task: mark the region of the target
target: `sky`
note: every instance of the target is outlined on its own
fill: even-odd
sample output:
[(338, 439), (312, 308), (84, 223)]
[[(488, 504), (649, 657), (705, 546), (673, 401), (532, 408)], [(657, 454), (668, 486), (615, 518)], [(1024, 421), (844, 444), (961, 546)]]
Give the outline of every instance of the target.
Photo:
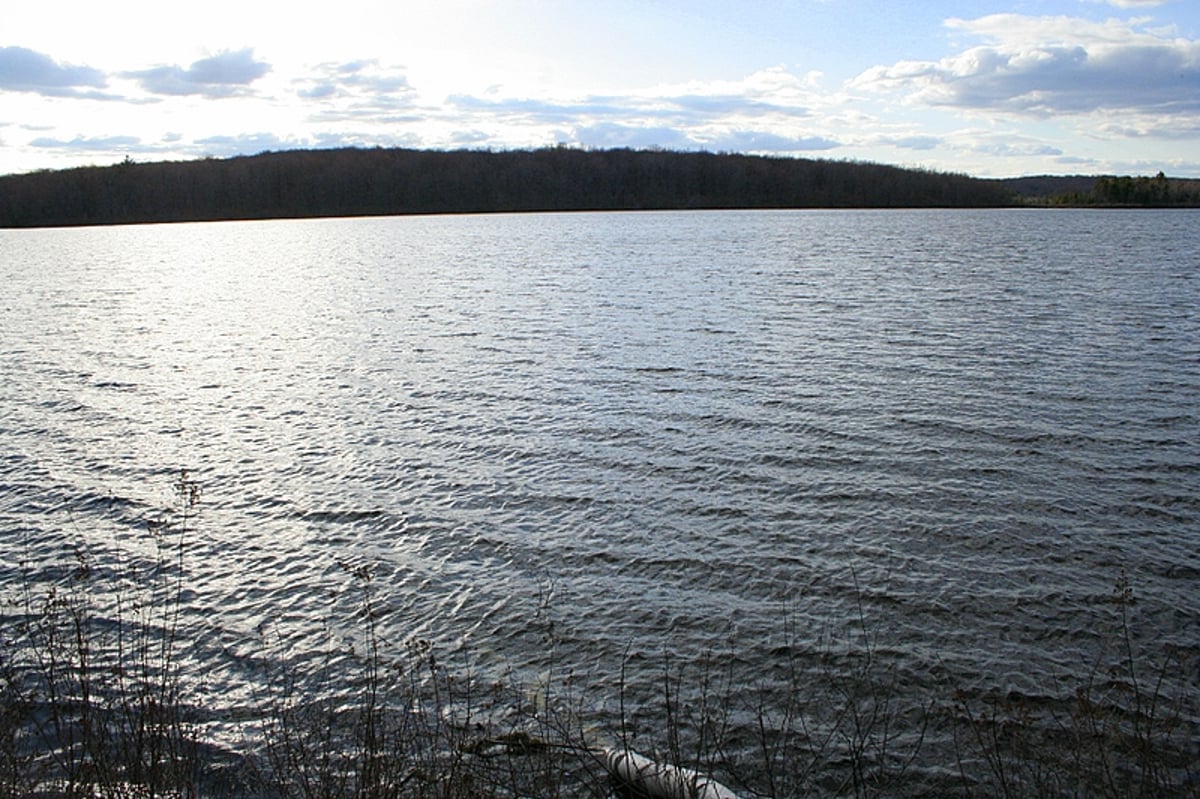
[(0, 174), (122, 161), (184, 160), (299, 148), (366, 147), (521, 150), (548, 146), (660, 148), (877, 162), (990, 177), (1044, 174), (1142, 174), (1200, 178), (1200, 0), (592, 0), (324, 0), (310, 3), (221, 0), (179, 5), (147, 0), (8, 0), (0, 20)]

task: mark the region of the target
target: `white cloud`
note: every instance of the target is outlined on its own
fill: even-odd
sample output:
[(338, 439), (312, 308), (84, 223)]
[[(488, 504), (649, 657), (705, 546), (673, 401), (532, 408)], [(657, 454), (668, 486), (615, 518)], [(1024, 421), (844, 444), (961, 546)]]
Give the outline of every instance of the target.
[(1162, 140), (1200, 141), (1200, 117), (1161, 116), (1149, 115), (1123, 116), (1117, 115), (1099, 122), (1095, 130), (1095, 134), (1112, 138), (1152, 138)]
[(711, 150), (748, 153), (787, 153), (816, 152), (834, 149), (842, 145), (840, 141), (820, 135), (802, 136), (795, 136), (759, 130), (733, 130), (704, 141), (706, 147)]
[(92, 89), (104, 88), (108, 82), (103, 72), (92, 67), (64, 64), (58, 62), (48, 55), (23, 47), (0, 47), (0, 91), (13, 91), (30, 92), (50, 96), (78, 96), (98, 97), (94, 92), (81, 92), (81, 87)]
[(943, 138), (939, 136), (918, 134), (880, 137), (878, 143), (894, 146), (901, 149), (923, 151), (932, 151), (942, 146), (944, 142)]
[(305, 140), (288, 137), (282, 137), (270, 132), (240, 134), (233, 136), (219, 135), (200, 138), (195, 140), (193, 149), (209, 156), (222, 157), (260, 152), (270, 150), (282, 150), (308, 146), (311, 143)]
[(834, 149), (842, 144), (830, 131), (830, 119), (815, 112), (814, 106), (828, 108), (838, 102), (816, 88), (820, 76), (814, 73), (799, 75), (777, 66), (750, 74), (739, 80), (702, 81), (658, 85), (617, 95), (588, 95), (570, 98), (504, 97), (494, 93), (450, 96), (440, 111), (458, 119), (461, 128), (472, 132), (470, 137), (454, 136), (454, 141), (480, 142), (479, 132), (500, 127), (538, 132), (589, 147), (626, 147), (657, 146), (665, 148), (797, 153)]
[(178, 96), (197, 95), (212, 98), (230, 97), (245, 94), (245, 87), (267, 74), (270, 70), (270, 65), (254, 58), (252, 49), (222, 52), (196, 61), (186, 68), (176, 65), (162, 65), (147, 69), (123, 73), (123, 77), (135, 79), (144, 90), (153, 94)]
[[(880, 10), (870, 21), (812, 3), (776, 14), (785, 4), (750, 4), (714, 14), (683, 12), (681, 3), (623, 4), (626, 16), (583, 4), (455, 0), (420, 7), (353, 0), (335, 16), (280, 15), (241, 0), (215, 0), (215, 13), (142, 37), (122, 21), (155, 13), (150, 0), (122, 0), (126, 13), (81, 2), (64, 27), (62, 13), (25, 2), (4, 10), (4, 40), (24, 47), (0, 47), (0, 98), (5, 121), (0, 171), (74, 164), (148, 150), (169, 158), (323, 146), (536, 147), (561, 141), (596, 146), (752, 151), (894, 162), (920, 158), (923, 166), (989, 174), (1050, 170), (1068, 153), (1109, 172), (1134, 162), (1194, 163), (1189, 151), (1200, 137), (1200, 59), (1192, 0), (1061, 0), (1035, 4), (1022, 0), (988, 0), (978, 18), (943, 20), (928, 8), (918, 14)], [(1069, 17), (984, 12), (1036, 6), (1072, 9)]]
[(385, 96), (412, 95), (414, 91), (405, 74), (397, 68), (382, 67), (376, 59), (343, 63), (332, 63), (322, 64), (317, 67), (313, 76), (300, 79), (296, 82), (303, 87), (297, 92), (303, 97), (314, 99), (324, 99), (347, 95), (366, 96)]
[(1149, 8), (1162, 6), (1167, 0), (1091, 0), (1092, 2), (1105, 4), (1120, 8)]
[(30, 143), (32, 147), (69, 150), (79, 152), (107, 153), (132, 151), (137, 152), (153, 152), (154, 148), (145, 146), (139, 137), (123, 135), (90, 137), (78, 136), (70, 140), (63, 140), (50, 137), (40, 137), (33, 139)]
[(1177, 38), (1143, 28), (1144, 20), (1095, 22), (1067, 17), (1028, 17), (1001, 13), (974, 20), (951, 19), (946, 24), (950, 29), (983, 39), (987, 42), (938, 61), (907, 61), (866, 70), (853, 81), (854, 88), (899, 93), (915, 104), (1043, 117), (1112, 111), (1196, 118), (1200, 113), (1200, 41)]
[(640, 148), (660, 147), (670, 149), (697, 149), (700, 143), (675, 127), (665, 126), (652, 126), (628, 125), (613, 121), (606, 121), (575, 127), (570, 134), (571, 142), (590, 147), (603, 148), (625, 147)]
[(326, 63), (317, 66), (311, 74), (293, 81), (296, 94), (311, 110), (309, 120), (318, 123), (334, 123), (354, 120), (374, 126), (386, 125), (413, 120), (412, 111), (418, 95), (401, 68), (382, 65), (376, 59), (342, 63)]

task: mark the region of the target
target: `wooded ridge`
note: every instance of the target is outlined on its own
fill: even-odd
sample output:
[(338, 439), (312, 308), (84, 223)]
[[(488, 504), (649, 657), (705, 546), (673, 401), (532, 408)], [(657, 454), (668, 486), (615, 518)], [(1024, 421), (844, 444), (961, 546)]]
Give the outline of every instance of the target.
[(872, 164), (734, 155), (637, 150), (586, 150), (559, 147), (528, 151), (431, 151), (396, 149), (353, 149), (270, 152), (253, 156), (183, 162), (132, 163), (0, 177), (0, 225), (17, 227), (229, 219), (480, 212), (748, 208), (995, 206), (1011, 202), (1006, 189), (961, 175), (933, 173)]
[(120, 164), (0, 176), (0, 227), (30, 227), (242, 219), (408, 214), (544, 211), (756, 208), (879, 208), (996, 207), (1022, 204), (1024, 200), (1007, 182), (869, 163), (657, 150), (551, 148), (515, 151), (376, 149), (299, 150), (195, 161)]

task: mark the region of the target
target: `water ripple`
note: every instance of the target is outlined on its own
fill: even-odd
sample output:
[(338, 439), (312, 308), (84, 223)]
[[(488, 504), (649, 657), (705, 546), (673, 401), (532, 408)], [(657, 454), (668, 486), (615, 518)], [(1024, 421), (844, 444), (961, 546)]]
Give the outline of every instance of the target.
[(1147, 624), (1139, 640), (1182, 643), (1200, 636), (1200, 338), (1197, 228), (1174, 214), (898, 213), (551, 215), (158, 226), (26, 233), (25, 263), (0, 258), (11, 306), (0, 320), (0, 519), (9, 559), (0, 576), (10, 590), (29, 580), (60, 580), (81, 541), (100, 569), (155, 561), (145, 522), (170, 512), (172, 478), (183, 467), (204, 487), (199, 517), (188, 521), (186, 611), (196, 628), (197, 676), (225, 690), (234, 709), (250, 702), (233, 688), (260, 657), (305, 658), (330, 642), (354, 638), (367, 572), (387, 642), (422, 638), (475, 653), (484, 668), (540, 669), (549, 655), (591, 670), (632, 680), (654, 685), (664, 649), (685, 660), (721, 652), (752, 683), (795, 656), (816, 657), (828, 633), (866, 623), (907, 686), (942, 682), (1040, 695), (1094, 643), (1118, 573), (1131, 574)]

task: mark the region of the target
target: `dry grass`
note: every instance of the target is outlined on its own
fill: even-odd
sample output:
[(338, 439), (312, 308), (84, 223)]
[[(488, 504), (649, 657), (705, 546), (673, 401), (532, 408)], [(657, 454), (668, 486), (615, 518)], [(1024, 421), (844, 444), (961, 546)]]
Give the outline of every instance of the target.
[[(394, 652), (382, 643), (370, 567), (345, 566), (350, 590), (356, 591), (361, 644), (353, 654), (331, 644), (323, 657), (297, 665), (268, 647), (263, 661), (274, 665), (256, 694), (254, 731), (238, 753), (204, 739), (198, 718), (207, 698), (180, 677), (187, 649), (180, 633), (180, 597), (186, 582), (183, 544), (200, 498), (199, 487), (184, 474), (176, 483), (177, 508), (145, 525), (156, 555), (145, 562), (120, 564), (125, 573), (101, 573), (85, 548), (77, 549), (52, 582), (29, 580), (8, 602), (0, 661), (0, 797), (299, 797), (305, 799), (369, 799), (383, 797), (609, 797), (615, 791), (597, 747), (633, 750), (716, 777), (746, 797), (854, 796), (1200, 797), (1200, 731), (1195, 652), (1136, 650), (1136, 600), (1124, 574), (1118, 579), (1107, 617), (1116, 620), (1107, 646), (1079, 669), (1072, 693), (1048, 704), (1013, 696), (952, 692), (902, 704), (894, 668), (883, 661), (862, 614), (824, 644), (816, 661), (792, 657), (762, 685), (736, 685), (730, 668), (710, 659), (688, 667), (664, 658), (657, 701), (627, 706), (625, 674), (618, 678), (616, 729), (604, 729), (592, 707), (612, 707), (614, 692), (597, 681), (560, 673), (534, 688), (513, 680), (478, 677), (463, 665), (444, 663), (428, 642), (409, 641)], [(934, 728), (955, 742), (952, 751), (930, 746), (925, 733)], [(784, 619), (789, 643), (808, 639)]]

